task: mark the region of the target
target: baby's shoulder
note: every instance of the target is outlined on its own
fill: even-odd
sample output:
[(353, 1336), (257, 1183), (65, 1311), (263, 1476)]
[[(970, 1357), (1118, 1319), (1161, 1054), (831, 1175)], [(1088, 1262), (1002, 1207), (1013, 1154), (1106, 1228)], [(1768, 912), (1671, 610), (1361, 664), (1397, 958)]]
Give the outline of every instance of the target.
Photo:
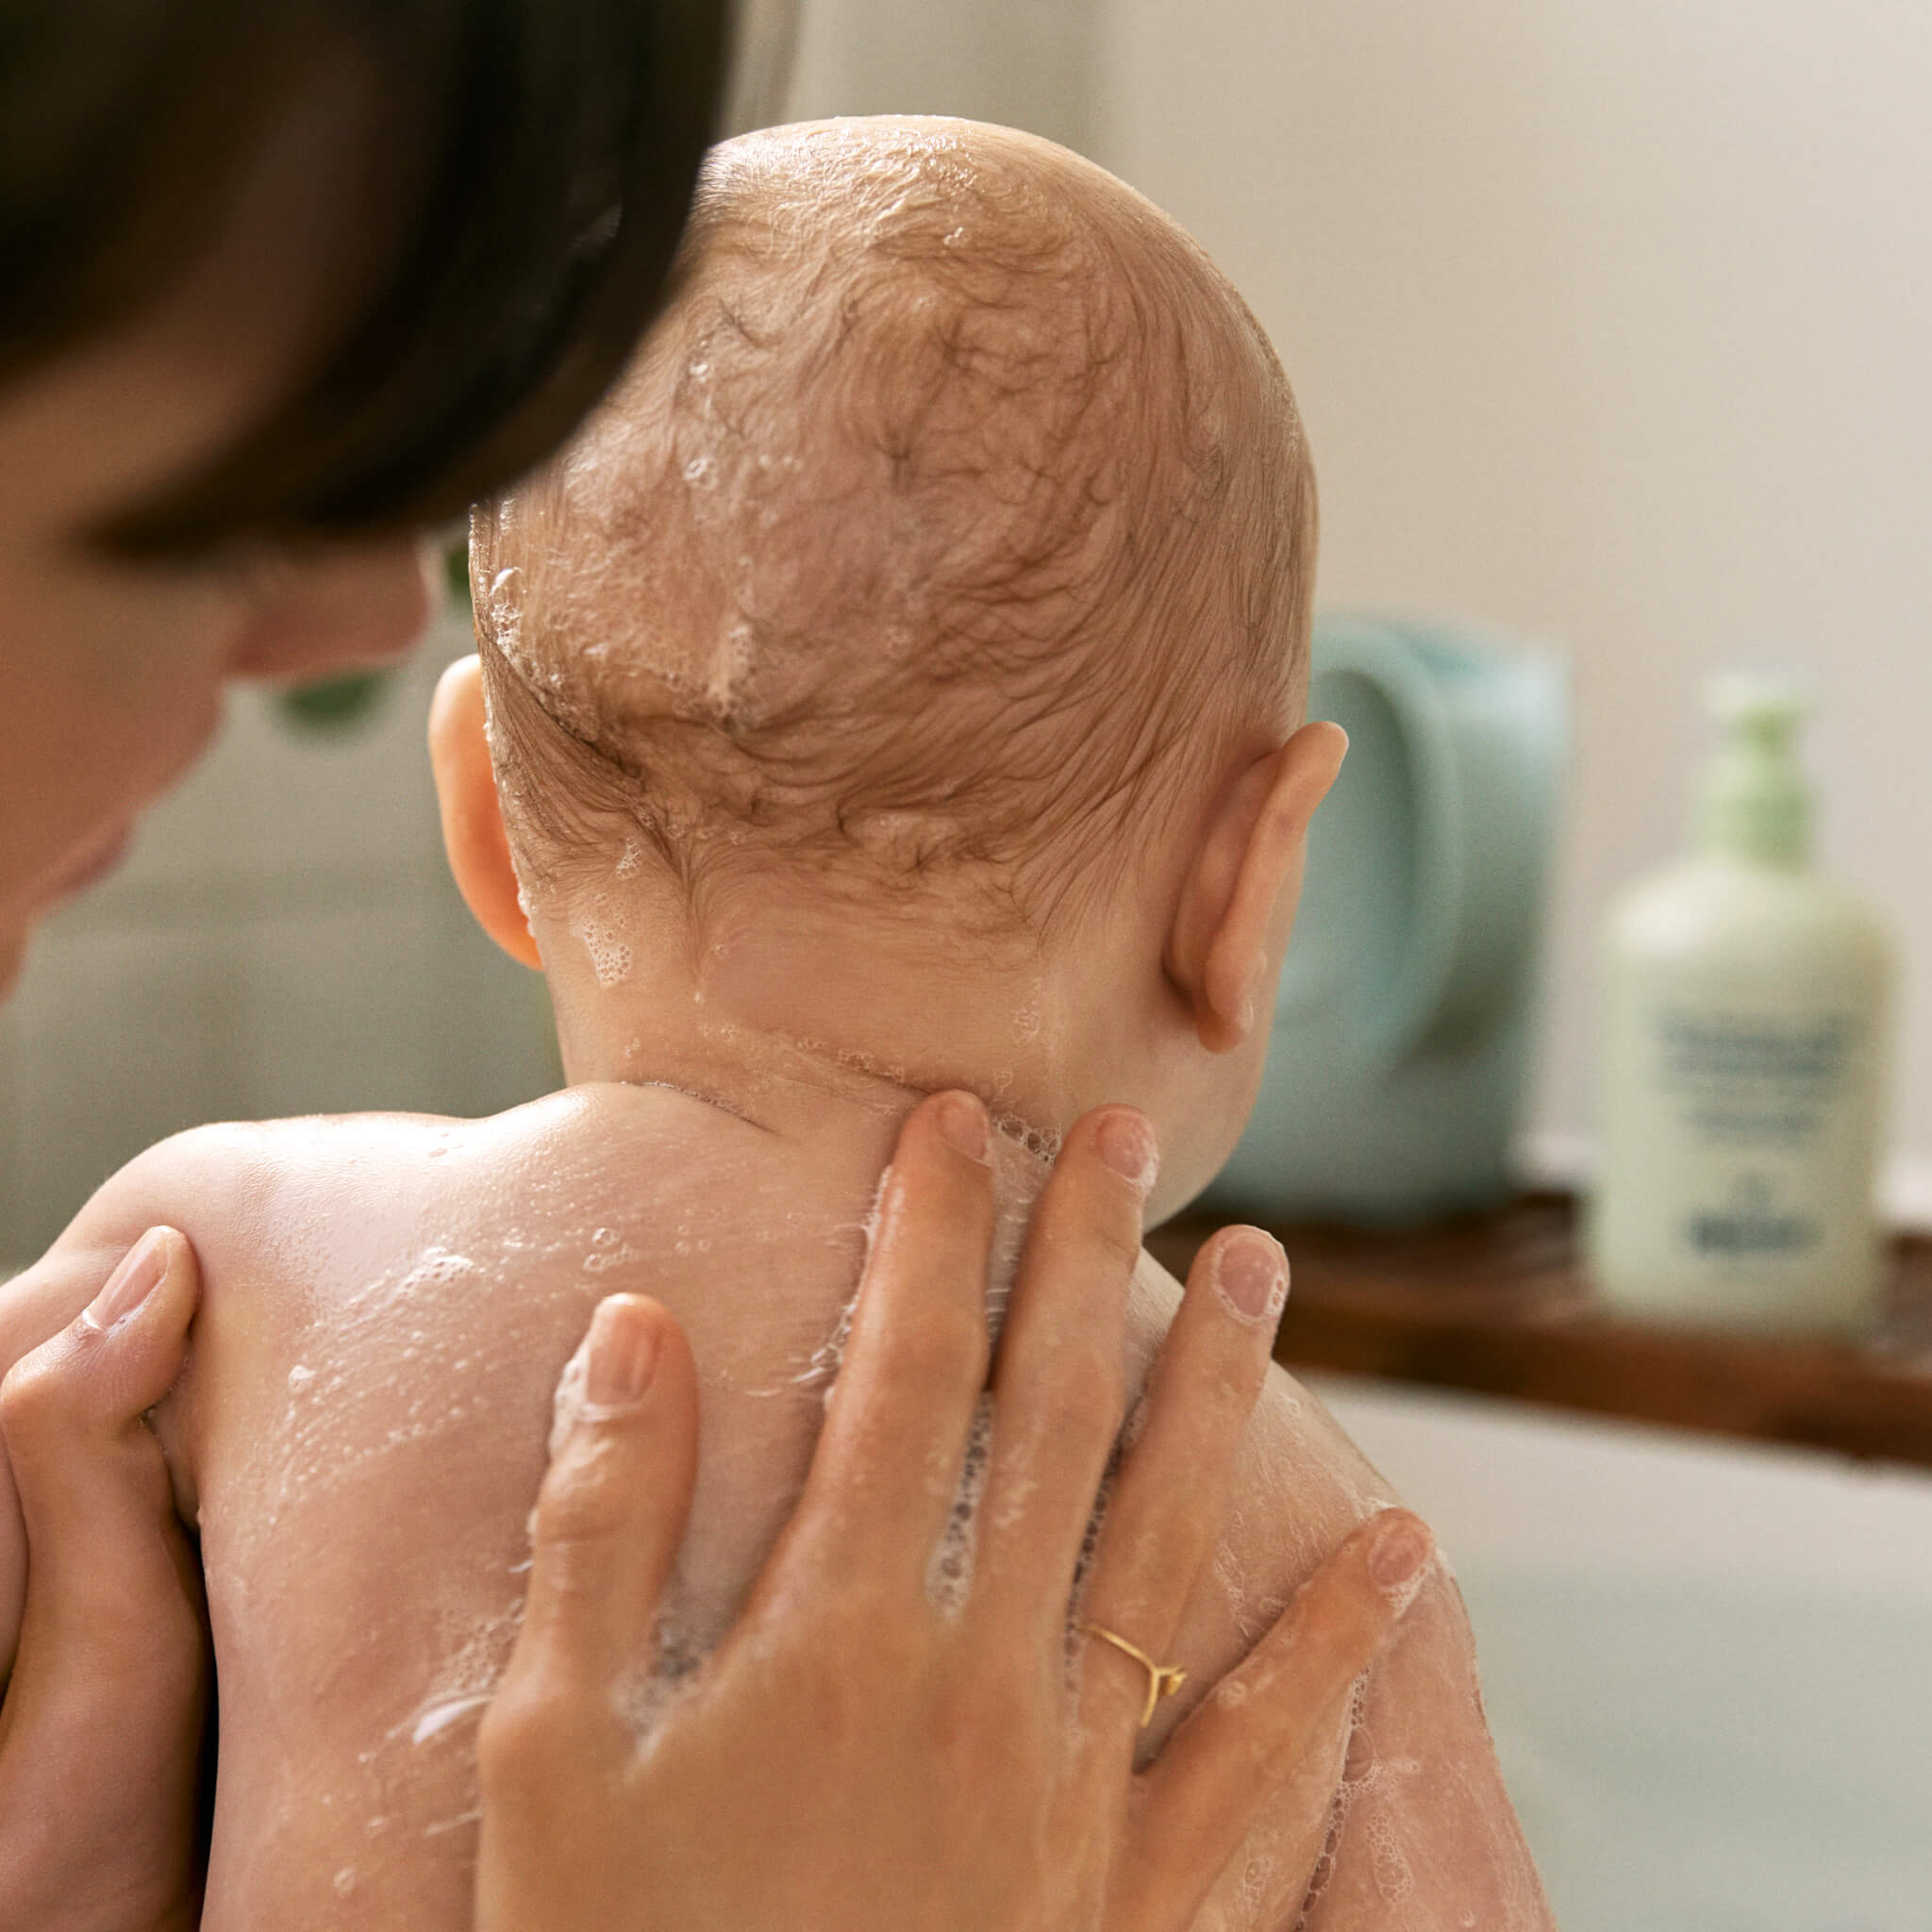
[(199, 1125), (151, 1146), (103, 1182), (41, 1261), (0, 1287), (0, 1361), (10, 1360), (74, 1319), (112, 1263), (151, 1225), (175, 1226), (191, 1240), (203, 1272), (204, 1314), (244, 1297), (258, 1314), (279, 1304), (311, 1306), (354, 1293), (412, 1257), (460, 1247), (515, 1267), (551, 1269), (567, 1253), (595, 1256), (597, 1241), (637, 1255), (641, 1240), (674, 1260), (681, 1239), (691, 1252), (714, 1250), (730, 1205), (801, 1196), (796, 1153), (717, 1108), (671, 1090), (591, 1087), (564, 1090), (495, 1116), (474, 1121), (416, 1114), (354, 1114)]
[(493, 1116), (476, 1119), (403, 1113), (363, 1113), (203, 1125), (146, 1150), (103, 1185), (63, 1239), (63, 1244), (109, 1242), (161, 1221), (180, 1227), (207, 1250), (203, 1259), (231, 1258), (235, 1243), (258, 1245), (269, 1265), (301, 1258), (287, 1238), (296, 1224), (314, 1228), (317, 1248), (341, 1260), (343, 1244), (377, 1253), (442, 1221), (450, 1230), (480, 1224), (543, 1244), (543, 1237), (606, 1212), (621, 1223), (660, 1222), (667, 1206), (690, 1207), (735, 1189), (737, 1200), (796, 1190), (797, 1149), (713, 1106), (670, 1089), (598, 1085), (565, 1089)]
[(350, 1293), (420, 1257), (458, 1251), (487, 1271), (612, 1273), (614, 1257), (651, 1257), (672, 1274), (677, 1258), (741, 1243), (749, 1233), (784, 1224), (810, 1192), (811, 1164), (796, 1146), (676, 1090), (601, 1085), (566, 1089), (492, 1117), (472, 1120), (394, 1113), (320, 1117), (199, 1129), (151, 1150), (113, 1183), (116, 1227), (180, 1203), (195, 1225), (185, 1225), (211, 1274)]
[(684, 1320), (696, 1345), (708, 1328), (733, 1327), (741, 1342), (762, 1319), (811, 1302), (808, 1278), (850, 1279), (861, 1247), (865, 1193), (830, 1186), (816, 1154), (675, 1089), (599, 1085), (568, 1089), (496, 1116), (472, 1121), (401, 1115), (341, 1116), (208, 1131), (166, 1153), (174, 1181), (219, 1169), (222, 1179), (191, 1229), (204, 1268), (204, 1323), (209, 1352), (257, 1363), (265, 1384), (318, 1357), (362, 1359), (509, 1357), (575, 1341), (596, 1298), (617, 1290), (657, 1296)]
[(390, 1450), (407, 1441), (480, 1470), (498, 1434), (521, 1455), (541, 1450), (552, 1389), (600, 1296), (618, 1290), (655, 1296), (681, 1320), (702, 1361), (724, 1362), (783, 1336), (801, 1313), (798, 1276), (853, 1265), (849, 1259), (787, 1269), (784, 1236), (823, 1236), (829, 1224), (800, 1185), (797, 1158), (785, 1144), (715, 1108), (665, 1089), (572, 1088), (487, 1120), (349, 1115), (213, 1131), (157, 1155), (150, 1205), (176, 1182), (220, 1170), (214, 1207), (187, 1228), (203, 1264), (193, 1363), (164, 1423), (163, 1438), (203, 1498), (246, 1483), (264, 1454), (307, 1467), (326, 1434), (334, 1466), (371, 1457), (399, 1470)]
[(225, 1226), (246, 1221), (258, 1204), (275, 1156), (273, 1126), (239, 1124), (197, 1127), (171, 1137), (138, 1155), (99, 1186), (42, 1258), (0, 1287), (0, 1364), (17, 1357), (72, 1321), (118, 1260), (151, 1226), (169, 1225), (188, 1236), (201, 1257)]

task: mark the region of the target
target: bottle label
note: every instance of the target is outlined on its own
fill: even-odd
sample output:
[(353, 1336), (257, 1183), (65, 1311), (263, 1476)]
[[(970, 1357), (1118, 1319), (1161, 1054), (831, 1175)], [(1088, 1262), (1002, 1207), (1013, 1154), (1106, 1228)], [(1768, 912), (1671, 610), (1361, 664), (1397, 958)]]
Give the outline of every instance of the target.
[(1825, 1230), (1821, 1219), (1802, 1211), (1779, 1211), (1773, 1177), (1757, 1172), (1738, 1175), (1726, 1207), (1693, 1208), (1683, 1230), (1690, 1247), (1705, 1257), (1719, 1257), (1801, 1254), (1820, 1244)]
[(1842, 1245), (1845, 1223), (1861, 1221), (1866, 1204), (1856, 1198), (1868, 1159), (1871, 1025), (1857, 1011), (1720, 1006), (1680, 998), (1663, 998), (1648, 1008), (1641, 1026), (1652, 1090), (1663, 1106), (1658, 1137), (1646, 1150), (1658, 1205), (1670, 1200), (1664, 1226), (1685, 1259), (1711, 1278), (1826, 1264), (1827, 1252)]
[(1860, 1030), (1855, 1016), (1843, 1013), (1808, 1014), (1798, 1018), (1695, 1009), (1665, 1005), (1656, 1016), (1662, 1087), (1677, 1100), (1687, 1124), (1716, 1138), (1741, 1142), (1790, 1143), (1816, 1133), (1824, 1111), (1842, 1095)]

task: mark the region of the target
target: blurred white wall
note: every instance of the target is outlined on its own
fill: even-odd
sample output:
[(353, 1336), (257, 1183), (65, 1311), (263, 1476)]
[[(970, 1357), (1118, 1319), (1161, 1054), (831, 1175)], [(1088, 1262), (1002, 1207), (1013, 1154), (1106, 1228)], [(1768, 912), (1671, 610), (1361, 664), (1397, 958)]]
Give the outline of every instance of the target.
[(1098, 18), (1096, 0), (803, 0), (792, 86), (785, 108), (788, 120), (858, 113), (944, 113), (1024, 127), (1086, 153), (1092, 147), (1099, 66), (1094, 38)]
[(1537, 1116), (1547, 1128), (1588, 1124), (1595, 936), (1607, 895), (1679, 841), (1702, 735), (1699, 685), (1710, 668), (1753, 659), (1807, 668), (1824, 698), (1815, 739), (1828, 857), (1893, 913), (1909, 958), (1898, 1124), (1906, 1143), (1932, 1151), (1932, 760), (1925, 741), (1932, 702), (1932, 8), (1884, 0), (1098, 0), (1092, 153), (1170, 209), (1222, 262), (1274, 335), (1309, 420), (1324, 504), (1323, 602), (1458, 615), (1556, 645), (1574, 667), (1578, 760), (1557, 912), (1549, 1035)]

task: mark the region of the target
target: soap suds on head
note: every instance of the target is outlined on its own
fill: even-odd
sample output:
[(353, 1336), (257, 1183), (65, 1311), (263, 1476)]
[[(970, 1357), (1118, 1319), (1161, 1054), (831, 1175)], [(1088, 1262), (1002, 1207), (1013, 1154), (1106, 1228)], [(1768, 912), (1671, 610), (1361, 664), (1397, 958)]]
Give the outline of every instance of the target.
[(493, 744), (514, 846), (545, 871), (592, 846), (636, 836), (687, 893), (739, 855), (801, 858), (842, 877), (908, 886), (946, 874), (982, 896), (981, 917), (1026, 924), (1069, 908), (1123, 860), (1128, 822), (1159, 811), (1231, 732), (1294, 704), (1302, 680), (1314, 519), (1311, 476), (1292, 399), (1259, 325), (1198, 248), (1131, 190), (1063, 150), (1008, 130), (881, 118), (765, 131), (721, 145), (705, 165), (671, 308), (569, 453), (475, 516), (472, 553)]
[[(638, 910), (622, 891), (598, 890), (586, 896), (577, 907), (571, 924), (589, 958), (599, 986), (607, 990), (628, 979), (634, 964), (632, 932)], [(623, 858), (616, 868), (620, 877), (625, 875)], [(625, 855), (636, 849), (626, 844)]]

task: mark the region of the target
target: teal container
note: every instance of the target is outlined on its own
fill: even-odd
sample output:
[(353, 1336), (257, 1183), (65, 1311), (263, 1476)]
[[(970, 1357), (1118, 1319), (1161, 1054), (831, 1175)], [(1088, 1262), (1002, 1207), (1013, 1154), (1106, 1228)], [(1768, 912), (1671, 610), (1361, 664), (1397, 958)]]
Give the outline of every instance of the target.
[(1327, 615), (1316, 623), (1307, 715), (1339, 722), (1350, 735), (1349, 756), (1311, 830), (1301, 906), (1277, 996), (1274, 1033), (1257, 1106), (1244, 1137), (1205, 1200), (1213, 1209), (1253, 1217), (1399, 1224), (1491, 1206), (1511, 1192), (1508, 1156), (1524, 1098), (1551, 854), (1569, 744), (1565, 676), (1553, 659), (1440, 625)]

